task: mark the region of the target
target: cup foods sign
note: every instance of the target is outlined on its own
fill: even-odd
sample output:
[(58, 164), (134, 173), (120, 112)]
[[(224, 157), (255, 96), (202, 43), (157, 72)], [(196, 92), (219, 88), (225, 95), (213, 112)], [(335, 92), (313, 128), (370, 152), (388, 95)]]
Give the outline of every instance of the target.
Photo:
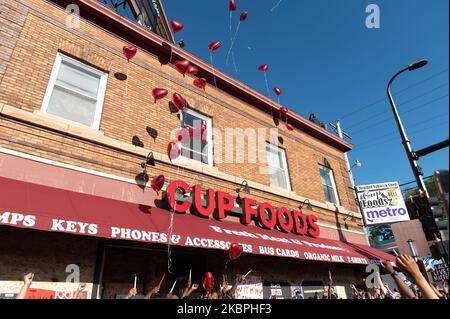
[(360, 206), (363, 212), (363, 215), (367, 225), (383, 224), (404, 221), (408, 221), (409, 217), (400, 189), (397, 182), (389, 182), (387, 183), (374, 184), (368, 185), (356, 186), (356, 189)]

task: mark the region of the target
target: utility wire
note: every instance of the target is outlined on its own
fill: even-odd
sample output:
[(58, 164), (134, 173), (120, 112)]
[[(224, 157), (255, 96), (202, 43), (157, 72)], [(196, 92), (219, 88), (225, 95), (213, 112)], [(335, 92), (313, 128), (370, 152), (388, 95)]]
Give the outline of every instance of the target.
[[(370, 148), (376, 146), (380, 145), (385, 144), (392, 141), (397, 139), (399, 137), (394, 137), (380, 142), (371, 144), (364, 147), (352, 149), (355, 151), (356, 150), (360, 151), (361, 150)], [(431, 127), (429, 126), (425, 128), (420, 130), (416, 130), (411, 132), (411, 136), (415, 134), (416, 133), (418, 133), (430, 130), (430, 129), (438, 127), (443, 125), (446, 124), (448, 125), (448, 118), (447, 120), (440, 122), (436, 123)]]
[[(443, 112), (425, 120), (422, 120), (418, 122), (410, 124), (411, 127), (415, 127), (420, 126), (424, 124), (434, 120), (435, 119), (440, 118), (445, 115), (449, 116), (448, 115), (448, 112)], [(383, 140), (384, 137), (387, 137), (396, 134), (398, 134), (398, 130), (395, 130), (391, 132), (380, 136), (379, 135), (377, 139), (368, 141), (362, 143), (358, 143), (357, 146), (360, 147), (369, 144), (373, 143), (374, 141)]]
[[(415, 96), (415, 97), (403, 102), (399, 103), (398, 106), (401, 106), (414, 101), (423, 97), (443, 87), (448, 87), (449, 82), (446, 82), (420, 95)], [(379, 116), (391, 111), (390, 109), (386, 109), (382, 111), (381, 111), (361, 120), (357, 123), (353, 125), (347, 126), (347, 130), (359, 126), (372, 119)]]
[[(431, 104), (435, 102), (445, 98), (446, 96), (447, 98), (449, 94), (448, 93), (435, 99), (417, 106), (406, 111), (400, 114), (403, 115), (407, 114)], [(374, 123), (354, 132), (350, 132), (350, 133), (353, 137), (354, 135), (364, 131), (378, 125), (386, 122), (390, 117), (384, 117), (382, 120)]]
[[(398, 95), (410, 89), (428, 81), (448, 71), (448, 68), (445, 69), (428, 77), (422, 80), (404, 88), (397, 91), (395, 94)], [(386, 101), (386, 97), (383, 97), (376, 101), (364, 106), (357, 108), (352, 111), (345, 114), (340, 117), (341, 120), (355, 114), (360, 112), (368, 108), (381, 102)]]

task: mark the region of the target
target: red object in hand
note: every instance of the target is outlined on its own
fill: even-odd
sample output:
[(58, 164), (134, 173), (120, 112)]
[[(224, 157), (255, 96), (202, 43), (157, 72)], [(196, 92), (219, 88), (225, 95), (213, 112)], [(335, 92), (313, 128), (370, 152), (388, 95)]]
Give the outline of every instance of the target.
[(186, 106), (186, 102), (182, 96), (178, 93), (174, 93), (172, 99), (172, 100), (174, 104), (180, 111)]
[(187, 73), (186, 71), (187, 74), (195, 76), (198, 72), (198, 68), (192, 65), (189, 65), (187, 69)]
[(268, 70), (269, 66), (268, 64), (263, 64), (265, 65), (261, 65), (258, 69), (260, 70), (258, 71), (265, 72)]
[(156, 177), (151, 181), (151, 188), (157, 192), (158, 193), (159, 193), (164, 185), (165, 181), (165, 179), (164, 175), (160, 175)]
[(167, 96), (168, 92), (166, 89), (159, 88), (155, 88), (152, 90), (152, 94), (154, 98), (155, 102), (156, 103), (158, 99), (159, 100)]
[(238, 258), (239, 258), (243, 251), (243, 247), (241, 245), (234, 243), (233, 242), (230, 246), (229, 251), (229, 256), (230, 260), (234, 260)]
[(288, 113), (288, 109), (287, 108), (283, 106), (283, 107), (280, 108), (280, 112), (283, 114), (287, 114)]
[(174, 65), (178, 72), (182, 74), (184, 76), (185, 74), (188, 70), (190, 65), (189, 61), (185, 60), (179, 60), (174, 62)]
[(202, 283), (203, 287), (208, 293), (212, 293), (214, 289), (214, 278), (211, 272), (206, 272), (203, 277), (202, 279)]
[(230, 0), (229, 5), (229, 9), (232, 13), (233, 12), (237, 9), (237, 4), (236, 6), (235, 0)]
[(205, 78), (199, 78), (195, 80), (194, 79), (193, 83), (195, 86), (201, 89), (205, 89), (207, 82)]
[(176, 143), (174, 142), (169, 142), (167, 149), (167, 154), (170, 160), (171, 161), (179, 157), (181, 153), (181, 152)]
[(248, 13), (249, 12), (245, 11), (241, 13), (240, 17), (240, 21), (242, 22), (246, 20), (248, 16)]
[(294, 128), (291, 124), (287, 123), (289, 124), (286, 124), (286, 126), (289, 131), (293, 131), (294, 129)]
[(208, 47), (209, 50), (211, 51), (215, 51), (220, 48), (221, 44), (221, 42), (219, 41), (215, 41), (211, 43), (210, 43)]
[(176, 33), (183, 29), (183, 24), (181, 22), (174, 20), (172, 20), (171, 23), (172, 28), (175, 33)]
[(280, 88), (276, 87), (275, 86), (274, 91), (277, 96), (280, 96), (282, 94), (282, 90)]
[(133, 46), (124, 46), (123, 49), (123, 54), (127, 59), (128, 61), (135, 56), (137, 52), (137, 48)]

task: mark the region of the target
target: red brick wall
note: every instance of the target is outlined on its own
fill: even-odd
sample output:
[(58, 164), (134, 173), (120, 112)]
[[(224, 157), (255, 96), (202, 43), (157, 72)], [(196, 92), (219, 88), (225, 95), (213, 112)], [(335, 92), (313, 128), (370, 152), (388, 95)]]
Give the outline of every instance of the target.
[[(155, 87), (165, 87), (171, 92), (179, 92), (186, 98), (190, 106), (212, 118), (214, 127), (222, 131), (226, 128), (274, 127), (271, 116), (240, 100), (209, 86), (205, 94), (193, 86), (189, 77), (184, 78), (170, 66), (161, 64), (155, 56), (149, 52), (139, 51), (135, 59), (128, 63), (121, 54), (121, 49), (126, 41), (98, 27), (93, 23), (82, 19), (80, 30), (68, 29), (65, 25), (66, 14), (63, 9), (47, 1), (37, 0), (0, 0), (0, 30), (2, 37), (0, 49), (0, 102), (31, 112), (40, 109), (57, 51), (68, 54), (108, 72), (108, 83), (100, 127), (105, 136), (130, 144), (135, 135), (144, 143), (144, 148), (165, 154), (170, 131), (180, 126), (176, 115), (169, 112), (169, 96), (155, 105), (150, 91)], [(0, 116), (0, 142), (1, 146), (46, 158), (133, 179), (140, 170), (138, 165), (142, 158), (128, 154), (7, 118)], [(348, 189), (350, 184), (342, 152), (301, 131), (288, 132), (281, 123), (280, 129), (284, 142), (282, 146), (286, 151), (292, 188), (298, 195), (324, 202), (323, 190), (320, 182), (318, 164), (326, 159), (333, 169), (341, 203), (348, 210), (357, 211), (352, 193)], [(268, 176), (259, 173), (259, 164), (227, 164), (219, 163), (215, 166), (222, 172), (269, 186)], [(155, 174), (162, 172), (170, 176), (179, 173), (184, 180), (194, 180), (197, 174), (161, 163), (149, 172)], [(269, 200), (276, 205), (286, 205), (286, 198), (255, 190), (251, 195)], [(204, 185), (232, 191), (236, 186), (231, 183), (207, 178)], [(128, 73), (128, 80), (124, 83), (113, 76), (117, 72)], [(324, 219), (332, 224), (336, 223), (333, 212), (324, 213)], [(148, 133), (148, 127), (158, 131), (158, 137), (154, 140)], [(360, 230), (356, 223), (350, 223), (351, 228)], [(300, 203), (292, 203), (291, 208)]]

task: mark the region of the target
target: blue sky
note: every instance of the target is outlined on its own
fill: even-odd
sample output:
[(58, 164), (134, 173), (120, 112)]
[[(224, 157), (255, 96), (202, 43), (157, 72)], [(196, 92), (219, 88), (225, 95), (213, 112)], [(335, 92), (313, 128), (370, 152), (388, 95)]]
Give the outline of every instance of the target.
[[(278, 86), (284, 90), (280, 101), (289, 108), (306, 117), (314, 110), (322, 122), (329, 122), (340, 119), (344, 129), (353, 135), (354, 150), (349, 153), (351, 161), (358, 159), (364, 164), (360, 169), (353, 170), (357, 184), (392, 181), (407, 182), (414, 180), (385, 94), (387, 81), (397, 71), (411, 63), (424, 58), (430, 61), (425, 68), (403, 74), (394, 84), (393, 91), (408, 134), (416, 150), (448, 138), (449, 99), (448, 95), (449, 61), (448, 24), (448, 0), (281, 0), (236, 0), (238, 8), (233, 17), (233, 33), (238, 22), (239, 14), (244, 10), (249, 11), (248, 19), (242, 23), (234, 49), (237, 71), (232, 64), (226, 65), (226, 55), (230, 44), (228, 0), (169, 0), (163, 1), (169, 20), (174, 19), (184, 23), (184, 29), (175, 35), (177, 40), (184, 39), (186, 43), (185, 49), (209, 62), (208, 44), (216, 40), (222, 41), (222, 46), (214, 55), (215, 66), (266, 95), (264, 78), (256, 67), (267, 62), (271, 66), (267, 74), (270, 88)], [(431, 175), (435, 169), (448, 169), (448, 148), (419, 160), (426, 176)], [(368, 29), (365, 25), (367, 14), (364, 9), (372, 2), (380, 7), (381, 29)], [(271, 97), (275, 99), (272, 89)]]

